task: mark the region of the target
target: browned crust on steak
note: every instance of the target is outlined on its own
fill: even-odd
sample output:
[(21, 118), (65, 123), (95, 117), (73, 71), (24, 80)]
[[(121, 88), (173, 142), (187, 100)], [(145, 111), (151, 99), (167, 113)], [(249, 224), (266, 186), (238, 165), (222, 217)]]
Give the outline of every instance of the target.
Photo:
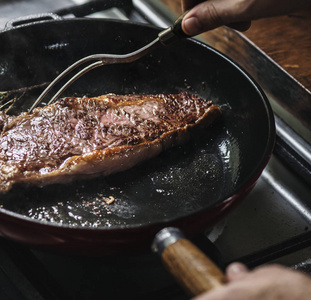
[(41, 186), (54, 183), (64, 183), (80, 178), (90, 178), (101, 175), (107, 175), (126, 170), (144, 160), (149, 159), (157, 155), (167, 148), (184, 143), (187, 139), (191, 130), (200, 126), (207, 127), (219, 117), (221, 113), (219, 107), (205, 100), (186, 93), (181, 93), (176, 95), (129, 95), (123, 96), (111, 94), (93, 98), (65, 98), (52, 105), (37, 109), (32, 114), (24, 113), (18, 116), (5, 126), (0, 138), (0, 192), (6, 192), (16, 183), (24, 182)]

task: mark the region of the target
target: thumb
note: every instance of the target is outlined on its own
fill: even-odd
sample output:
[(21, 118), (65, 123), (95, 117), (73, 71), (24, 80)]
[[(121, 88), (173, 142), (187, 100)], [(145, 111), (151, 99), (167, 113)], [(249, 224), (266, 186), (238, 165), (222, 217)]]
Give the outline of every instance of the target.
[[(262, 0), (258, 1), (252, 0), (207, 0), (197, 5), (188, 12), (185, 16), (182, 23), (182, 28), (185, 33), (191, 36), (210, 30), (223, 25), (227, 25), (238, 30), (246, 30), (250, 25), (250, 21), (260, 18), (287, 14), (288, 13), (311, 8), (311, 1), (309, 0), (281, 1), (283, 0)], [(195, 4), (199, 0), (188, 0), (190, 4)]]
[(243, 30), (248, 29), (251, 23), (244, 24), (246, 20), (243, 15), (245, 11), (247, 4), (242, 5), (237, 3), (240, 1), (214, 0), (210, 0), (201, 3), (197, 5), (188, 12), (185, 16), (182, 23), (182, 28), (185, 33), (191, 36), (210, 30), (223, 25), (228, 25), (234, 28), (239, 30)]
[(227, 267), (226, 272), (228, 282), (231, 282), (239, 280), (243, 278), (249, 273), (249, 270), (244, 264), (236, 262), (231, 264)]

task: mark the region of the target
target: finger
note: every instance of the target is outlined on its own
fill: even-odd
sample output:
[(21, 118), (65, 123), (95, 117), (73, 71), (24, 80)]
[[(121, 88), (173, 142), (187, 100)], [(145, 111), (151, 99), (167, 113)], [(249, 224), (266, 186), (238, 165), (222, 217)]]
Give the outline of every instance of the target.
[(249, 272), (249, 270), (244, 264), (237, 262), (231, 264), (227, 267), (226, 272), (228, 282), (232, 282), (240, 279), (245, 277)]
[[(230, 289), (228, 289), (229, 285), (225, 285), (225, 286), (215, 289), (206, 293), (204, 293), (192, 299), (193, 300), (226, 300), (230, 298), (231, 300), (232, 293)], [(246, 276), (249, 272), (248, 268), (243, 264), (241, 263), (236, 262), (231, 264), (227, 267), (226, 272), (228, 283), (235, 281), (242, 278)], [(233, 299), (244, 299), (246, 298), (242, 295), (235, 294), (236, 298)], [(236, 293), (238, 292), (237, 290)]]
[(207, 1), (196, 6), (187, 13), (183, 20), (182, 24), (182, 28), (185, 33), (191, 36), (197, 35), (198, 34), (215, 28), (219, 26), (224, 25), (223, 22), (219, 16), (218, 12), (214, 5), (213, 5), (212, 1)]
[(183, 19), (182, 28), (185, 33), (191, 36), (210, 30), (223, 25), (228, 25), (228, 26), (238, 30), (243, 31), (247, 30), (250, 26), (250, 22), (253, 16), (249, 13), (250, 9), (249, 8), (254, 0), (247, 0), (243, 1), (237, 0), (208, 0), (197, 5), (186, 14)]
[(245, 21), (243, 16), (244, 10), (244, 6), (236, 3), (239, 3), (239, 1), (231, 0), (233, 1), (221, 0), (211, 0), (203, 2), (197, 5), (187, 13), (183, 20), (182, 26), (185, 33), (191, 36), (197, 35), (198, 34), (215, 28), (224, 25), (237, 22)]
[(235, 299), (239, 299), (237, 298), (232, 298), (232, 293), (227, 289), (223, 287), (219, 287), (219, 288), (203, 293), (190, 300), (224, 300)]
[[(244, 24), (242, 28), (244, 31), (251, 20), (259, 19), (260, 18), (280, 15), (304, 9), (309, 9), (311, 6), (311, 1), (301, 0), (289, 1), (275, 0), (263, 0), (259, 1), (251, 0), (207, 0), (197, 5), (189, 11), (183, 19), (182, 28), (185, 33), (191, 36), (210, 30), (223, 25), (227, 25), (233, 27), (233, 28), (237, 26), (237, 30), (241, 30), (241, 22)], [(199, 0), (183, 0), (186, 5), (186, 1), (192, 4)]]

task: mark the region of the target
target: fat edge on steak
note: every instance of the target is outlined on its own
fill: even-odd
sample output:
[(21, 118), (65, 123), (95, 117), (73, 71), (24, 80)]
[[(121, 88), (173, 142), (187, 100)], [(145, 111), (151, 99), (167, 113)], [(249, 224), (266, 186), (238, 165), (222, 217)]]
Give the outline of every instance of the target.
[(156, 156), (167, 148), (186, 143), (193, 128), (210, 126), (221, 114), (219, 107), (206, 100), (185, 92), (177, 94), (139, 95), (121, 95), (109, 94), (91, 98), (84, 97), (80, 98), (70, 97), (59, 99), (56, 103), (40, 108), (35, 109), (32, 113), (23, 113), (15, 117), (10, 117), (2, 113), (0, 120), (2, 131), (0, 138), (0, 193), (7, 192), (16, 183), (24, 183), (42, 186), (55, 183), (65, 183), (78, 179), (92, 178), (101, 175), (105, 176), (131, 168), (140, 162)]

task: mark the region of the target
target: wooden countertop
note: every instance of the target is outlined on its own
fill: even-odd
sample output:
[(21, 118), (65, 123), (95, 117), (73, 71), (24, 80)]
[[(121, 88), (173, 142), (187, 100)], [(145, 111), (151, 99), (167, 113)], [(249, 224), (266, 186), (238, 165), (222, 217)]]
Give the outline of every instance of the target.
[(311, 92), (311, 11), (305, 11), (286, 16), (265, 19), (254, 21), (250, 29), (243, 34), (252, 41), (269, 56)]
[[(251, 28), (242, 34), (262, 50), (292, 76), (296, 79), (306, 88), (311, 92), (311, 10), (300, 12), (285, 16), (269, 18), (253, 21)], [(170, 9), (173, 12), (177, 15), (181, 14), (180, 0), (162, 0)], [(213, 36), (227, 32), (222, 29), (217, 29), (212, 33), (206, 33), (201, 35), (208, 42), (215, 39)]]

